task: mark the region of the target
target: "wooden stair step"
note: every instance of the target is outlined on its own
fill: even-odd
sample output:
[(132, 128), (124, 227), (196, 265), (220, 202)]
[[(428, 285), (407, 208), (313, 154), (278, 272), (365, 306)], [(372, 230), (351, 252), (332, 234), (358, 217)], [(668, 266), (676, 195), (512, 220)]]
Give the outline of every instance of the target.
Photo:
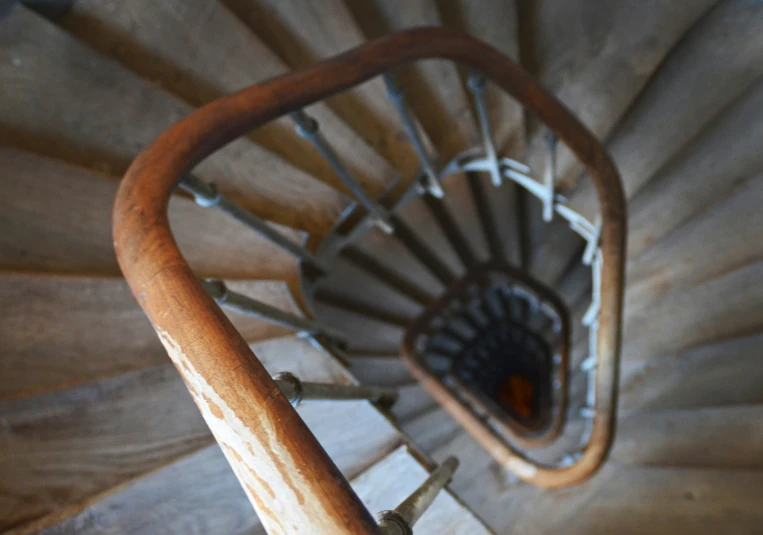
[[(714, 117), (751, 87), (763, 72), (763, 38), (759, 29), (763, 23), (763, 6), (742, 0), (733, 0), (719, 3), (706, 13), (702, 18), (673, 49), (606, 144), (618, 168), (627, 197), (631, 197), (655, 176), (656, 172), (712, 122)], [(570, 199), (571, 205), (589, 217), (595, 208), (592, 182), (588, 181)], [(693, 92), (687, 88), (702, 88)]]
[[(140, 78), (114, 61), (99, 54), (69, 34), (20, 5), (1, 22), (0, 45), (13, 60), (0, 64), (0, 76), (15, 89), (0, 104), (3, 123), (0, 127), (0, 138), (4, 143), (114, 174), (121, 174), (140, 151), (164, 130), (192, 111), (192, 107)], [(238, 139), (198, 165), (193, 172), (202, 178), (218, 183), (221, 189), (242, 201), (262, 218), (292, 227), (319, 233), (328, 229), (348, 201), (343, 195), (246, 139)]]
[[(225, 5), (235, 13), (260, 39), (293, 68), (300, 68), (334, 56), (364, 43), (366, 39), (343, 0), (324, 0), (318, 3), (304, 0), (226, 0)], [(395, 107), (387, 98), (384, 86), (380, 79), (374, 79), (344, 94), (333, 97), (326, 104), (331, 108), (388, 162), (392, 163), (405, 180), (414, 175), (420, 165), (399, 120)]]
[[(132, 490), (119, 487), (131, 478), (138, 478), (128, 486), (142, 487), (144, 492), (160, 492), (164, 485), (175, 487), (170, 478), (178, 470), (172, 467), (178, 457), (200, 448), (215, 451), (200, 456), (224, 472), (233, 483), (237, 482), (210, 435), (180, 377), (169, 363), (158, 367), (34, 398), (4, 402), (0, 407), (6, 425), (2, 448), (3, 475), (0, 487), (12, 502), (1, 514), (7, 527), (89, 499), (97, 500), (90, 510), (95, 514), (102, 506), (100, 492), (128, 493), (117, 501), (125, 508), (136, 497)], [(368, 402), (307, 402), (298, 408), (299, 413), (337, 465), (349, 478), (358, 474), (399, 445), (401, 439), (395, 427)], [(306, 341), (292, 336), (252, 345), (252, 349), (271, 374), (287, 370), (308, 381), (350, 384), (356, 382), (338, 362)], [(203, 479), (177, 497), (157, 495), (157, 504), (166, 499), (174, 501), (176, 507), (184, 509), (189, 501), (203, 498)], [(117, 526), (123, 520), (110, 518), (104, 525)], [(205, 467), (193, 465), (189, 470), (205, 472)], [(219, 485), (229, 487), (229, 483), (220, 478)], [(190, 458), (185, 458), (179, 464), (187, 464)], [(236, 487), (245, 503), (244, 494)]]
[[(714, 204), (668, 235), (630, 263), (625, 307), (630, 311), (642, 309), (661, 295), (688, 289), (763, 258), (763, 212), (759, 209), (763, 201), (763, 172), (740, 183), (715, 200)], [(701, 191), (712, 190), (712, 186), (703, 180)], [(762, 159), (759, 170), (763, 171)], [(714, 251), (723, 252), (716, 255)], [(760, 103), (763, 109), (763, 98)]]
[(407, 368), (400, 358), (395, 355), (391, 357), (368, 357), (364, 356), (351, 358), (351, 366), (350, 371), (361, 383), (371, 385), (396, 387), (409, 385), (415, 382)]
[(454, 438), (455, 435), (460, 434), (463, 430), (460, 425), (451, 417), (447, 411), (438, 405), (427, 411), (418, 415), (413, 419), (401, 425), (402, 429), (411, 437), (415, 444), (427, 452), (433, 452), (444, 443)]
[(398, 388), (399, 398), (392, 410), (393, 413), (402, 425), (412, 420), (418, 415), (438, 406), (435, 400), (428, 394), (426, 390), (417, 383)]
[(672, 354), (668, 353), (655, 355), (647, 361), (636, 362), (624, 361), (621, 375), (620, 408), (625, 411), (656, 410), (685, 410), (726, 406), (763, 404), (763, 393), (761, 389), (760, 348), (763, 343), (763, 334), (759, 333), (733, 338)]
[[(751, 534), (758, 532), (762, 518), (759, 504), (762, 498), (763, 476), (760, 472), (743, 472), (732, 470), (669, 468), (622, 465), (611, 461), (593, 478), (576, 487), (553, 490), (545, 490), (523, 484), (513, 487), (505, 497), (502, 507), (493, 508), (488, 516), (482, 515), (491, 528), (501, 533), (528, 533), (549, 534), (562, 532), (571, 534), (638, 533), (669, 533), (681, 534), (725, 532)], [(463, 494), (466, 504), (472, 504), (470, 496)], [(474, 486), (476, 492), (481, 482), (477, 481)]]
[[(289, 67), (262, 43), (222, 2), (171, 0), (159, 4), (145, 0), (124, 4), (108, 5), (98, 0), (88, 0), (76, 4), (59, 23), (66, 29), (105, 54), (113, 57), (144, 77), (157, 82), (165, 89), (198, 106), (224, 95), (287, 72)], [(321, 131), (330, 142), (342, 160), (360, 181), (378, 194), (395, 176), (395, 170), (323, 103), (310, 107), (309, 113), (319, 122)], [(288, 117), (255, 130), (250, 136), (255, 142), (308, 173), (341, 190), (348, 192), (329, 165), (312, 146), (309, 141), (298, 136), (293, 123)]]
[[(399, 69), (399, 80), (408, 102), (438, 151), (444, 164), (459, 152), (471, 147), (478, 141), (478, 133), (470, 105), (456, 67), (451, 62), (432, 60)], [(356, 4), (354, 14), (369, 39), (419, 26), (441, 26), (441, 19), (435, 0), (385, 0), (380, 2)]]
[[(0, 399), (29, 396), (53, 389), (63, 388), (165, 363), (167, 356), (157, 336), (124, 280), (115, 278), (98, 278), (1, 274), (0, 279), (0, 293), (7, 317), (0, 325), (1, 353), (0, 374), (4, 379), (0, 385)], [(299, 312), (285, 283), (278, 281), (236, 281), (229, 284), (230, 288), (292, 313)], [(251, 342), (291, 334), (290, 330), (231, 312), (230, 318), (244, 338)]]
[[(403, 446), (393, 452), (351, 482), (354, 490), (372, 513), (394, 509), (428, 478), (428, 470)], [(443, 490), (438, 495), (428, 510), (423, 514), (414, 527), (416, 535), (436, 534), (441, 535), (487, 535), (492, 532), (471, 512), (447, 491)]]
[[(712, 0), (703, 0), (681, 5), (669, 3), (653, 5), (584, 0), (562, 1), (541, 3), (523, 10), (519, 28), (530, 28), (522, 51), (530, 71), (601, 139), (606, 139), (666, 56), (692, 25), (716, 2)], [(546, 149), (543, 129), (536, 128), (530, 130), (528, 142), (528, 161), (535, 172), (543, 172)], [(558, 161), (559, 176), (567, 186), (576, 183), (582, 169), (568, 150), (560, 146)]]
[[(646, 252), (654, 244), (707, 209), (742, 182), (760, 173), (763, 168), (763, 158), (754, 141), (763, 135), (763, 111), (763, 82), (759, 82), (717, 116), (715, 120), (689, 145), (679, 157), (661, 170), (631, 201), (629, 252), (633, 256)], [(733, 136), (735, 143), (728, 140), (729, 136)]]
[(688, 348), (759, 331), (763, 319), (760, 315), (761, 297), (760, 292), (749, 291), (763, 278), (763, 262), (758, 262), (730, 272), (683, 292), (670, 293), (653, 302), (648, 308), (630, 313), (624, 321), (624, 339), (622, 351), (622, 359), (624, 363), (642, 362), (655, 355), (677, 352)]
[[(9, 179), (0, 203), (4, 231), (0, 235), (0, 268), (7, 270), (118, 276), (120, 272), (114, 252), (111, 224), (113, 204), (119, 184), (117, 180), (92, 171), (10, 148), (0, 148), (0, 168)], [(202, 277), (239, 278), (255, 278), (293, 280), (296, 276), (296, 263), (289, 255), (244, 226), (219, 211), (197, 207), (193, 201), (175, 196), (170, 203), (170, 222), (179, 247), (196, 273)], [(279, 231), (294, 241), (302, 240), (302, 233), (275, 226)]]
[(621, 413), (618, 424), (617, 438), (612, 454), (613, 459), (627, 464), (712, 469), (759, 470), (763, 467), (763, 460), (760, 453), (763, 448), (763, 405), (743, 405), (712, 408), (649, 412)]
[[(631, 99), (639, 95), (607, 140), (607, 147), (621, 175), (627, 198), (631, 197), (654, 177), (655, 173), (683, 150), (687, 144), (706, 127), (713, 124), (712, 119), (745, 91), (761, 73), (760, 18), (763, 14), (762, 7), (740, 0), (720, 3), (706, 12), (695, 26), (691, 25), (713, 2), (697, 2), (689, 6), (671, 6), (669, 15), (653, 9), (635, 18), (628, 8), (623, 7), (624, 21), (638, 26), (638, 31), (649, 31), (644, 37), (650, 41), (658, 35), (668, 47), (649, 59), (659, 60), (645, 74), (641, 93), (632, 93)], [(543, 249), (557, 259), (552, 262), (537, 262), (546, 280), (555, 281), (559, 273), (579, 252), (579, 245), (568, 239), (567, 234), (551, 232)], [(598, 211), (598, 199), (592, 180), (582, 180), (569, 197), (569, 206), (593, 222)], [(667, 23), (679, 33), (672, 36), (670, 31), (654, 33), (655, 26), (641, 26), (650, 17), (657, 17), (662, 31)], [(559, 94), (564, 102), (590, 127), (596, 122), (586, 122), (585, 114)], [(589, 87), (583, 94), (585, 98), (600, 99), (599, 91)], [(619, 65), (636, 65), (631, 54), (625, 62), (618, 60)], [(690, 31), (667, 53), (669, 48), (690, 26)], [(556, 10), (553, 15), (568, 26), (568, 21)], [(644, 86), (662, 57), (664, 61), (655, 72), (648, 84)], [(687, 91), (686, 87), (702, 87), (701, 91)], [(577, 180), (579, 174), (570, 175)], [(558, 36), (553, 42), (560, 43)], [(559, 166), (563, 166), (560, 155)]]

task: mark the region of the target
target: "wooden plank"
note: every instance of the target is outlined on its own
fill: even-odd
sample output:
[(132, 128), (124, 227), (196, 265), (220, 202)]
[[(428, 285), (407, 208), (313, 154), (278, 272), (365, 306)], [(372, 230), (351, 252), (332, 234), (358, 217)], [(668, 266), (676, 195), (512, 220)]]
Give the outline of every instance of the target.
[[(763, 36), (760, 31), (763, 20), (763, 6), (743, 0), (731, 0), (719, 3), (701, 19), (671, 52), (653, 78), (607, 142), (607, 146), (620, 172), (627, 197), (632, 196), (653, 178), (654, 174), (706, 127), (711, 124), (712, 119), (747, 90), (763, 72)], [(585, 181), (570, 199), (570, 205), (588, 217), (597, 209), (591, 181)], [(688, 11), (686, 5), (675, 5), (675, 10)]]
[(759, 262), (729, 273), (684, 292), (671, 293), (653, 302), (649, 307), (629, 314), (624, 323), (624, 338), (622, 357), (624, 362), (642, 362), (657, 355), (676, 352), (681, 350), (756, 332), (760, 329), (763, 319), (759, 313), (763, 296), (756, 286), (763, 277), (763, 262)]
[[(317, 61), (331, 57), (363, 43), (366, 39), (343, 0), (324, 0), (317, 2), (306, 0), (224, 0), (224, 4), (240, 18), (270, 48), (293, 68), (304, 67)], [(419, 164), (400, 122), (394, 106), (387, 98), (382, 80), (375, 79), (345, 94), (334, 97), (326, 103), (387, 161), (391, 162), (405, 180), (417, 173)]]
[[(148, 491), (155, 501), (149, 523), (155, 533), (163, 530), (160, 523), (173, 510), (185, 510), (205, 497), (208, 490), (203, 479), (186, 478), (187, 489), (178, 493), (174, 481), (181, 466), (194, 473), (207, 473), (203, 463), (209, 463), (225, 476), (212, 479), (216, 484), (231, 491), (245, 505), (233, 507), (233, 511), (252, 511), (238, 483), (216, 445), (207, 447), (213, 439), (179, 376), (169, 363), (159, 367), (35, 398), (9, 401), (0, 405), (0, 413), (6, 423), (2, 444), (0, 491), (9, 498), (8, 507), (0, 511), (4, 528), (85, 500), (96, 499), (88, 512), (103, 517), (104, 524), (89, 527), (95, 532), (103, 526), (117, 526), (134, 521), (120, 515), (123, 508), (129, 509), (135, 500), (147, 507), (137, 496)], [(400, 444), (400, 437), (393, 425), (367, 402), (327, 402), (301, 405), (298, 412), (342, 471), (351, 478)], [(254, 352), (271, 374), (288, 370), (307, 381), (353, 384), (354, 380), (338, 362), (306, 341), (295, 337), (286, 337), (252, 345)], [(200, 455), (175, 462), (176, 457), (204, 446)], [(64, 525), (75, 525), (88, 515), (86, 511), (75, 515)], [(171, 529), (181, 530), (183, 518), (172, 518)], [(134, 477), (137, 481), (125, 490), (117, 486)], [(112, 489), (114, 496), (98, 497), (97, 493)], [(154, 474), (147, 472), (169, 464)], [(111, 510), (113, 503), (119, 504), (118, 511)], [(171, 488), (177, 495), (165, 494)]]
[[(13, 88), (0, 103), (0, 142), (22, 148), (113, 174), (121, 174), (136, 155), (161, 132), (192, 110), (189, 105), (142, 80), (114, 61), (102, 56), (49, 22), (20, 6), (1, 22), (0, 46), (12, 60), (0, 64), (0, 75), (8, 86)], [(204, 179), (217, 182), (222, 190), (242, 200), (261, 217), (281, 224), (318, 233), (327, 230), (346, 204), (346, 197), (246, 139), (240, 139), (228, 145), (197, 166), (194, 172)]]
[(727, 340), (674, 354), (655, 355), (652, 359), (642, 362), (632, 362), (625, 360), (623, 364), (620, 394), (620, 409), (627, 411), (650, 410), (685, 410), (701, 408), (763, 403), (763, 390), (759, 387), (763, 381), (763, 373), (760, 366), (760, 348), (763, 343), (763, 334), (756, 334)]
[[(458, 153), (475, 145), (479, 138), (469, 101), (457, 70), (451, 62), (437, 60), (429, 60), (412, 67), (399, 68), (399, 79), (407, 100), (438, 151), (443, 164)], [(437, 5), (433, 0), (385, 0), (381, 2), (355, 2), (355, 15), (368, 38), (373, 38), (419, 26), (441, 26), (441, 20)]]
[[(505, 492), (491, 499), (500, 506), (491, 508), (482, 516), (489, 526), (498, 533), (516, 534), (523, 533), (553, 534), (558, 533), (586, 534), (623, 533), (673, 533), (686, 534), (730, 532), (756, 534), (762, 520), (759, 507), (762, 477), (760, 473), (725, 470), (666, 468), (621, 465), (611, 461), (594, 478), (572, 488), (551, 490), (540, 489), (523, 483), (511, 486)], [(481, 491), (486, 481), (473, 481), (472, 490), (460, 495), (469, 506), (476, 501), (472, 498), (487, 497)]]
[[(111, 5), (98, 0), (86, 0), (75, 5), (60, 22), (62, 26), (92, 46), (194, 105), (202, 105), (218, 97), (287, 72), (288, 66), (264, 45), (243, 23), (220, 2), (172, 0), (158, 3), (147, 0)], [(375, 151), (324, 104), (310, 106), (310, 114), (319, 122), (321, 130), (341, 158), (361, 181), (378, 194), (395, 176), (395, 171)], [(338, 189), (348, 192), (329, 165), (312, 146), (309, 141), (298, 136), (291, 119), (285, 118), (255, 130), (250, 136), (256, 143), (314, 176)], [(214, 43), (210, 46), (211, 35)]]
[[(114, 253), (111, 231), (111, 214), (115, 195), (119, 184), (117, 180), (88, 170), (14, 149), (0, 148), (0, 168), (8, 179), (0, 203), (0, 268), (7, 270), (117, 276), (121, 274)], [(169, 213), (176, 240), (195, 272), (201, 277), (256, 278), (291, 280), (296, 277), (296, 264), (292, 257), (231, 218), (215, 210), (199, 208), (189, 199), (177, 197), (171, 201)], [(279, 231), (296, 241), (303, 239), (301, 233), (277, 226)]]
[(620, 462), (639, 465), (746, 470), (760, 470), (763, 466), (763, 459), (760, 454), (763, 449), (763, 405), (745, 405), (714, 408), (632, 413), (620, 415), (617, 439), (611, 457)]
[[(429, 477), (427, 471), (405, 448), (401, 447), (352, 481), (352, 486), (369, 510), (373, 512), (393, 509)], [(490, 534), (489, 529), (447, 491), (440, 492), (430, 507), (421, 517), (414, 528), (417, 535), (435, 534), (444, 535), (448, 534), (471, 535)]]
[(631, 201), (629, 253), (634, 256), (643, 252), (696, 215), (709, 208), (743, 181), (758, 175), (763, 169), (763, 157), (757, 142), (763, 134), (763, 80), (748, 90), (745, 94), (725, 110), (675, 159), (661, 170)]
[(168, 362), (160, 366), (86, 385), (29, 399), (16, 400), (0, 403), (0, 411), (4, 422), (0, 461), (0, 493), (4, 497), (0, 514), (0, 530), (24, 523), (63, 507), (80, 501), (138, 475), (152, 470), (174, 458), (211, 444), (214, 440), (173, 366)]
[(451, 440), (456, 436), (464, 432), (460, 425), (441, 406), (436, 406), (431, 410), (419, 415), (414, 419), (402, 425), (402, 429), (408, 434), (416, 445), (427, 452), (432, 452), (445, 443)]
[[(718, 189), (732, 187), (730, 191), (716, 192), (712, 206), (677, 228), (630, 263), (628, 277), (629, 283), (626, 295), (626, 306), (629, 311), (640, 310), (661, 295), (685, 290), (726, 273), (763, 259), (763, 241), (761, 234), (763, 227), (763, 173), (732, 185), (718, 185)], [(697, 197), (712, 195), (713, 186), (703, 182)], [(670, 209), (680, 210), (681, 201), (677, 199)], [(689, 181), (691, 175), (686, 175), (682, 181)]]
[[(679, 3), (663, 0), (657, 3), (574, 0), (546, 0), (522, 5), (524, 14), (520, 20), (520, 30), (526, 31), (523, 53), (525, 63), (540, 81), (565, 104), (600, 138), (607, 138), (668, 53), (688, 30), (717, 0), (701, 0)], [(537, 174), (544, 170), (545, 145), (543, 129), (535, 127), (528, 141), (528, 161)], [(581, 171), (575, 159), (567, 149), (560, 146), (558, 161), (559, 176), (564, 184), (575, 183)]]
[[(0, 294), (5, 310), (5, 321), (0, 322), (0, 373), (4, 379), (0, 385), (0, 399), (29, 396), (47, 391), (71, 386), (165, 363), (167, 356), (155, 333), (123, 279), (63, 277), (45, 277), (7, 274), (0, 276)], [(242, 292), (285, 310), (298, 313), (286, 284), (279, 281), (240, 281), (229, 284), (232, 290)], [(232, 321), (246, 339), (252, 342), (291, 333), (287, 329), (270, 325), (252, 318), (231, 314)]]

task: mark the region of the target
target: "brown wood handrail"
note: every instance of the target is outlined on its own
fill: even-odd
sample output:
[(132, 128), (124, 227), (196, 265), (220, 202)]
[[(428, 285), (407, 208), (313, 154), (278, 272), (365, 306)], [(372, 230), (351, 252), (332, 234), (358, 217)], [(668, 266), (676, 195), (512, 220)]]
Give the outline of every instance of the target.
[(170, 231), (167, 213), (169, 199), (180, 179), (216, 150), (258, 126), (354, 86), (391, 69), (416, 60), (438, 58), (453, 60), (480, 72), (538, 115), (586, 166), (598, 189), (603, 225), (601, 243), (603, 259), (599, 338), (599, 384), (610, 384), (606, 391), (597, 391), (596, 421), (591, 442), (579, 463), (568, 469), (529, 478), (541, 485), (554, 486), (590, 473), (602, 462), (610, 446), (613, 431), (624, 272), (625, 203), (618, 175), (603, 147), (575, 117), (516, 64), (491, 47), (465, 34), (438, 28), (421, 28), (382, 38), (315, 65), (242, 90), (208, 104), (170, 127), (138, 155), (123, 179), (114, 207), (113, 233), (118, 261), (131, 289), (151, 321), (268, 532), (354, 534), (379, 533), (376, 524), (342, 475), (287, 401), (239, 333), (204, 289), (181, 254)]

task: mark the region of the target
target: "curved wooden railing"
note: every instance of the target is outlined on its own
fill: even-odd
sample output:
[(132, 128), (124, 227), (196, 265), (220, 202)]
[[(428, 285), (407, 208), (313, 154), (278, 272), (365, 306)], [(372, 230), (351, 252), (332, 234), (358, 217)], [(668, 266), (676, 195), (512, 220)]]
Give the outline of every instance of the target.
[(190, 269), (175, 243), (168, 221), (168, 202), (176, 186), (198, 163), (228, 143), (263, 124), (359, 84), (386, 71), (417, 60), (439, 58), (452, 60), (479, 72), (532, 111), (580, 158), (597, 186), (601, 209), (602, 292), (599, 312), (597, 386), (594, 424), (591, 439), (581, 458), (573, 466), (551, 470), (538, 467), (496, 444), (491, 452), (532, 482), (544, 486), (566, 485), (586, 477), (604, 461), (614, 432), (625, 246), (625, 202), (617, 173), (603, 147), (564, 106), (539, 86), (524, 70), (493, 48), (467, 35), (444, 29), (421, 28), (382, 38), (310, 67), (255, 85), (206, 105), (165, 131), (135, 159), (123, 179), (114, 208), (113, 231), (118, 262), (137, 300), (144, 309), (265, 526), (270, 532), (351, 534), (380, 533), (377, 524), (245, 342)]

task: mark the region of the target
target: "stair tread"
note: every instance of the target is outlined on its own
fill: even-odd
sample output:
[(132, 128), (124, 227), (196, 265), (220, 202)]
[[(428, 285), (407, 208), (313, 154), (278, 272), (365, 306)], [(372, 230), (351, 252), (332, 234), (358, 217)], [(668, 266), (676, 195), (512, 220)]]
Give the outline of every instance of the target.
[[(523, 51), (535, 76), (570, 109), (600, 138), (606, 138), (670, 51), (692, 25), (716, 2), (712, 0), (702, 0), (689, 4), (662, 3), (658, 6), (601, 1), (577, 0), (544, 3), (529, 9), (520, 20), (520, 25), (533, 28), (532, 40)], [(544, 168), (545, 144), (543, 129), (533, 128), (528, 139), (529, 165), (538, 172)], [(558, 176), (568, 185), (576, 182), (582, 169), (568, 150), (560, 146), (558, 161)]]
[[(27, 152), (0, 147), (0, 166), (9, 180), (0, 203), (2, 209), (1, 224), (7, 231), (0, 233), (0, 267), (5, 270), (87, 274), (92, 275), (121, 275), (115, 256), (111, 227), (112, 209), (119, 183), (116, 179)], [(203, 277), (280, 279), (291, 280), (296, 277), (296, 264), (292, 257), (252, 231), (219, 211), (197, 207), (191, 200), (175, 196), (170, 203), (170, 223), (179, 246), (195, 273)], [(274, 225), (278, 231), (296, 242), (302, 239), (302, 233)]]
[[(741, 0), (720, 3), (708, 11), (674, 47), (608, 139), (606, 145), (620, 173), (627, 199), (644, 188), (661, 168), (670, 163), (672, 158), (687, 156), (680, 153), (705, 128), (713, 125), (713, 118), (748, 89), (763, 71), (759, 30), (763, 9), (759, 6)], [(560, 269), (579, 252), (563, 234), (551, 234), (545, 249), (561, 259), (557, 262), (537, 266), (552, 281), (558, 274), (554, 272), (555, 265)], [(584, 180), (569, 196), (569, 206), (592, 221), (598, 210), (598, 200), (592, 180)], [(682, 213), (677, 211), (676, 216), (661, 215), (647, 226), (651, 229), (657, 229)], [(692, 11), (681, 5), (678, 20)], [(702, 91), (687, 91), (685, 87), (701, 87)], [(698, 9), (702, 6), (697, 2), (691, 9)], [(674, 177), (682, 183), (686, 177)], [(638, 226), (632, 222), (630, 226), (638, 231)], [(637, 18), (639, 26), (645, 18)], [(722, 171), (717, 176), (727, 178)], [(707, 156), (701, 152), (693, 156)], [(659, 204), (663, 211), (666, 205)], [(706, 168), (707, 162), (699, 167)]]
[[(626, 306), (628, 310), (640, 310), (662, 295), (688, 289), (763, 258), (763, 213), (759, 208), (763, 202), (763, 174), (756, 175), (740, 183), (724, 196), (717, 196), (713, 205), (651, 247), (641, 256), (631, 261), (628, 273), (629, 286), (626, 295)], [(722, 245), (724, 254), (708, 256), (708, 244)], [(702, 191), (712, 195), (712, 186), (704, 181)], [(759, 169), (763, 172), (763, 160)]]
[[(144, 0), (127, 4), (106, 4), (99, 0), (88, 0), (75, 4), (59, 24), (104, 53), (112, 56), (146, 78), (157, 81), (166, 90), (171, 91), (194, 105), (201, 105), (221, 96), (287, 72), (288, 66), (267, 48), (243, 23), (220, 2), (174, 0), (157, 3)], [(310, 106), (310, 114), (319, 122), (321, 130), (343, 161), (360, 181), (370, 185), (377, 194), (395, 175), (394, 169), (387, 163), (324, 104)], [(257, 143), (338, 189), (346, 190), (330, 166), (312, 147), (309, 141), (298, 136), (290, 119), (285, 118), (255, 130), (251, 136)]]
[[(33, 398), (3, 402), (0, 407), (5, 426), (0, 485), (10, 504), (0, 515), (6, 527), (88, 499), (111, 488), (118, 494), (126, 492), (118, 486), (134, 477), (137, 485), (175, 486), (170, 474), (178, 474), (174, 464), (188, 464), (188, 458), (176, 459), (197, 450), (218, 449), (182, 381), (172, 366), (168, 363), (157, 367), (86, 385)], [(337, 465), (349, 477), (353, 477), (400, 444), (401, 439), (395, 427), (368, 402), (308, 402), (297, 409), (299, 413)], [(271, 374), (288, 370), (305, 380), (347, 384), (355, 381), (338, 362), (306, 341), (291, 336), (252, 345), (254, 352)], [(218, 452), (200, 455), (225, 472), (240, 494), (240, 500), (246, 500), (226, 462)], [(200, 500), (206, 486), (200, 481), (175, 500), (177, 508), (187, 500)], [(118, 502), (126, 506), (135, 497), (131, 490)], [(119, 526), (120, 518), (111, 518), (105, 525)], [(206, 471), (206, 466), (196, 466), (192, 470)], [(163, 479), (156, 479), (161, 472), (166, 474)], [(220, 485), (227, 487), (229, 483), (219, 480)], [(157, 523), (163, 513), (157, 512)], [(94, 505), (94, 512), (103, 505)]]
[(718, 277), (686, 291), (670, 293), (655, 301), (647, 309), (633, 312), (627, 316), (624, 322), (624, 340), (622, 350), (622, 359), (624, 363), (642, 362), (652, 356), (673, 352), (757, 331), (761, 325), (759, 292), (750, 291), (763, 277), (763, 262), (757, 262)]
[[(114, 174), (121, 174), (136, 155), (160, 133), (192, 110), (191, 106), (141, 79), (114, 61), (99, 54), (59, 28), (18, 5), (2, 23), (0, 44), (12, 61), (2, 62), (0, 74), (15, 89), (2, 102), (0, 109), (4, 118), (0, 137), (6, 144), (23, 148)], [(231, 194), (263, 218), (292, 227), (318, 232), (326, 231), (347, 203), (343, 195), (246, 139), (239, 139), (223, 148), (195, 168), (194, 173), (205, 179), (217, 182), (222, 190)]]
[(447, 442), (463, 431), (461, 427), (450, 415), (447, 411), (438, 405), (427, 411), (418, 415), (410, 421), (401, 424), (402, 429), (410, 436), (414, 443), (426, 452), (430, 453), (434, 451), (443, 444)]
[(763, 334), (758, 333), (717, 342), (673, 354), (668, 353), (655, 355), (647, 361), (635, 362), (624, 361), (621, 375), (620, 408), (624, 411), (682, 409), (690, 409), (734, 405), (763, 403), (763, 392), (760, 387), (761, 378), (760, 365), (760, 348), (763, 343)]
[[(21, 397), (113, 376), (166, 362), (166, 354), (155, 332), (123, 279), (109, 278), (67, 277), (1, 274), (0, 289), (7, 317), (0, 325), (3, 355), (0, 372), (4, 379), (0, 386), (0, 398)], [(230, 288), (292, 313), (299, 313), (287, 285), (280, 281), (237, 281), (228, 283)], [(238, 314), (230, 313), (231, 320), (245, 339), (251, 342), (291, 334), (290, 330)]]
[[(743, 472), (732, 470), (665, 468), (621, 465), (613, 462), (604, 467), (595, 477), (573, 488), (549, 491), (522, 484), (508, 490), (503, 507), (490, 510), (482, 516), (492, 528), (502, 533), (566, 533), (581, 534), (622, 532), (627, 533), (712, 533), (729, 531), (735, 533), (756, 533), (762, 519), (759, 507), (763, 477), (760, 472)], [(462, 494), (467, 504), (492, 491), (483, 479), (473, 486), (474, 495)]]
[(747, 405), (678, 410), (628, 413), (619, 415), (617, 439), (612, 454), (614, 460), (628, 464), (680, 467), (749, 470), (760, 470), (763, 466), (760, 452), (763, 448), (763, 405)]
[[(371, 513), (393, 509), (427, 479), (428, 473), (424, 466), (403, 446), (393, 452), (351, 482), (354, 489)], [(490, 530), (471, 512), (446, 491), (439, 493), (430, 507), (420, 518), (414, 528), (417, 535), (434, 534), (460, 534), (467, 535), (491, 534)]]
[[(224, 0), (225, 5), (230, 9), (252, 29), (256, 35), (293, 68), (301, 68), (320, 60), (332, 57), (364, 43), (366, 39), (342, 0), (324, 0), (318, 3), (307, 0)], [(394, 106), (387, 98), (384, 86), (380, 79), (374, 79), (344, 94), (333, 97), (327, 103), (341, 118), (386, 160), (394, 163), (394, 167), (406, 179), (412, 177), (419, 167), (418, 161), (407, 139)]]
[[(654, 174), (710, 123), (717, 114), (742, 95), (763, 73), (763, 38), (759, 29), (763, 23), (763, 6), (740, 0), (719, 3), (705, 14), (674, 48), (621, 122), (606, 145), (619, 170), (626, 197), (631, 197), (651, 179)], [(570, 197), (570, 204), (587, 216), (593, 211), (593, 184), (588, 181)], [(701, 87), (702, 91), (687, 91), (686, 87)]]

